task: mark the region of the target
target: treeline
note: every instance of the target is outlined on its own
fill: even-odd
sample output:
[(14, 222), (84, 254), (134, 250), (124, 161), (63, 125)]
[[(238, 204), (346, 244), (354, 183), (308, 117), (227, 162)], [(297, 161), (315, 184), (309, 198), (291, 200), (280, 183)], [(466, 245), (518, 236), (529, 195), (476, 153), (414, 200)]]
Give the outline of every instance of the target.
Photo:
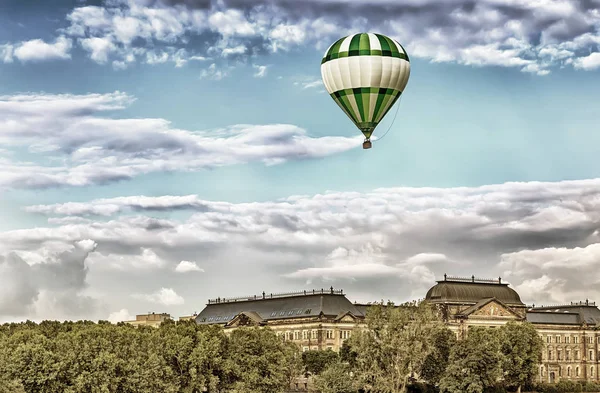
[(425, 303), (412, 302), (395, 308), (392, 304), (371, 307), (367, 312), (367, 330), (354, 332), (351, 338), (344, 343), (338, 359), (327, 364), (316, 378), (315, 383), (321, 393), (354, 393), (358, 391), (389, 393), (419, 392), (426, 393), (499, 393), (521, 391), (536, 391), (540, 393), (577, 392), (583, 391), (600, 392), (600, 385), (589, 383), (584, 384), (564, 381), (556, 385), (536, 384), (535, 380), (538, 375), (543, 342), (532, 324), (510, 322), (497, 328), (471, 327), (466, 338), (459, 340), (439, 318), (436, 310)]
[(156, 328), (142, 326), (138, 328), (122, 323), (116, 325), (105, 322), (55, 322), (45, 321), (39, 324), (31, 322), (0, 325), (0, 393), (73, 393), (77, 392), (128, 393), (171, 393), (220, 392), (243, 393), (251, 392), (268, 393), (285, 392), (296, 375), (302, 373), (302, 361), (296, 345), (281, 341), (272, 331), (258, 328), (237, 330), (226, 336), (221, 327), (201, 326), (192, 321), (175, 322), (169, 321)]
[(438, 393), (499, 393), (509, 391), (537, 391), (541, 393), (600, 391), (599, 386), (592, 384), (576, 384), (564, 381), (557, 385), (534, 386), (543, 344), (533, 325), (511, 323), (495, 328), (471, 328), (466, 339), (457, 341), (455, 336), (439, 318), (437, 311), (424, 303), (409, 303), (395, 308), (392, 304), (373, 306), (368, 310), (365, 330), (355, 330), (351, 338), (345, 341), (339, 354), (329, 351), (312, 351), (300, 353), (296, 344), (279, 339), (271, 329), (255, 328), (242, 328), (226, 334), (221, 327), (199, 325), (192, 321), (175, 322), (167, 321), (158, 328), (101, 322), (54, 322), (7, 324), (0, 326), (0, 393), (153, 393), (157, 392), (176, 393), (281, 393), (286, 392), (298, 376), (312, 375), (313, 390), (322, 393), (404, 393), (409, 392)]

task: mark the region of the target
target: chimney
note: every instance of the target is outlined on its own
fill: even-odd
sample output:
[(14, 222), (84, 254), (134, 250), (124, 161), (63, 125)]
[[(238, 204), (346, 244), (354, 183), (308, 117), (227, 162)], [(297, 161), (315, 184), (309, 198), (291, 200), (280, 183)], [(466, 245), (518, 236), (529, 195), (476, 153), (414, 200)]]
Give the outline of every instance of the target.
[(498, 277), (498, 281), (500, 285), (502, 282), (501, 281), (501, 277)]
[(448, 274), (444, 273), (444, 281), (447, 281), (447, 275)]
[(475, 282), (475, 278), (473, 274), (472, 276), (472, 282), (474, 283)]

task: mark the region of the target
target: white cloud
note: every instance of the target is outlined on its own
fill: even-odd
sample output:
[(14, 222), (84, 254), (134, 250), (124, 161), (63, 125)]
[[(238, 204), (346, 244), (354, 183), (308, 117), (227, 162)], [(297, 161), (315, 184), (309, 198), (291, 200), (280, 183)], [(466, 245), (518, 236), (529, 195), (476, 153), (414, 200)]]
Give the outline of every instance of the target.
[[(233, 55), (254, 56), (265, 51), (279, 52), (307, 46), (323, 50), (336, 39), (351, 32), (371, 30), (375, 23), (380, 32), (400, 40), (412, 56), (439, 62), (455, 62), (468, 65), (512, 67), (545, 76), (555, 67), (573, 64), (577, 69), (595, 70), (595, 57), (590, 55), (600, 41), (600, 14), (589, 2), (560, 0), (532, 2), (485, 0), (472, 4), (465, 0), (442, 1), (438, 0), (399, 2), (388, 0), (367, 0), (350, 8), (345, 1), (332, 3), (316, 0), (307, 1), (304, 8), (293, 2), (243, 2), (231, 9), (222, 3), (214, 3), (208, 9), (183, 0), (170, 0), (171, 7), (160, 1), (123, 0), (98, 6), (75, 7), (67, 16), (70, 26), (57, 32), (61, 37), (75, 37), (95, 61), (102, 63), (112, 62), (113, 66), (121, 68), (134, 61), (147, 61), (146, 50), (159, 49), (173, 54), (187, 47), (192, 38), (202, 36), (208, 46), (225, 57)], [(175, 65), (179, 68), (192, 57), (204, 57), (206, 53), (180, 52)], [(10, 43), (4, 50), (4, 61), (10, 60)], [(137, 41), (148, 43), (145, 47), (132, 44)]]
[(57, 38), (53, 44), (49, 44), (39, 39), (35, 39), (21, 43), (14, 48), (14, 56), (22, 62), (36, 62), (50, 60), (71, 59), (70, 51), (72, 47), (72, 39), (62, 36)]
[[(470, 188), (400, 188), (378, 189), (368, 193), (334, 192), (311, 196), (294, 196), (276, 201), (245, 203), (234, 203), (204, 200), (195, 195), (151, 197), (137, 196), (94, 200), (89, 202), (35, 206), (27, 209), (31, 212), (72, 217), (102, 214), (111, 219), (92, 224), (74, 222), (54, 227), (7, 231), (0, 236), (0, 252), (19, 251), (30, 260), (52, 245), (55, 249), (83, 239), (93, 239), (99, 246), (87, 259), (97, 273), (124, 264), (124, 271), (137, 271), (146, 264), (145, 274), (156, 274), (158, 286), (170, 269), (181, 261), (208, 260), (213, 282), (228, 281), (238, 292), (255, 291), (257, 286), (275, 291), (305, 284), (347, 286), (359, 293), (374, 296), (420, 297), (443, 274), (492, 277), (502, 276), (520, 290), (525, 301), (537, 303), (600, 296), (600, 275), (589, 273), (583, 286), (580, 271), (598, 271), (600, 234), (596, 227), (600, 219), (600, 179), (582, 181), (511, 183)], [(188, 218), (179, 220), (145, 217), (155, 211), (189, 213)], [(260, 272), (251, 284), (242, 279), (252, 272)], [(212, 287), (207, 282), (207, 297), (221, 286)], [(154, 254), (143, 255), (140, 249), (152, 249)], [(548, 292), (535, 293), (546, 285)]]
[(41, 159), (53, 158), (57, 164), (53, 166), (45, 166), (32, 162), (11, 161), (8, 157), (0, 159), (0, 186), (19, 188), (39, 188), (59, 186), (81, 186), (127, 179), (143, 174), (164, 171), (194, 171), (228, 165), (256, 162), (272, 165), (292, 160), (316, 158), (347, 151), (358, 146), (361, 140), (355, 138), (333, 137), (312, 138), (304, 130), (292, 125), (235, 125), (221, 131), (190, 131), (173, 128), (166, 119), (121, 119), (99, 117), (102, 112), (122, 109), (134, 101), (133, 97), (120, 92), (109, 94), (70, 95), (28, 94), (0, 97), (0, 143), (9, 147), (27, 147)]
[(126, 321), (135, 320), (135, 316), (130, 314), (128, 310), (126, 309), (122, 309), (118, 311), (110, 313), (110, 314), (107, 319), (108, 321), (112, 323), (116, 323)]
[(200, 268), (195, 262), (186, 261), (182, 261), (176, 266), (175, 271), (179, 273), (198, 272), (204, 272), (204, 269)]
[(166, 306), (181, 305), (185, 303), (184, 299), (176, 293), (173, 289), (169, 288), (161, 288), (161, 289), (151, 294), (134, 294), (131, 296), (137, 299)]
[(262, 78), (266, 76), (267, 74), (268, 66), (264, 65), (255, 65), (253, 66), (256, 70), (254, 77), (258, 78)]
[(595, 70), (600, 68), (600, 52), (594, 52), (587, 56), (579, 58), (574, 61), (574, 67), (578, 69), (591, 70)]
[(100, 269), (125, 270), (129, 270), (136, 271), (152, 269), (157, 270), (166, 266), (166, 262), (151, 249), (147, 248), (141, 247), (139, 255), (124, 255), (95, 253), (91, 254), (88, 258), (88, 263), (92, 266), (98, 267)]
[(4, 63), (12, 63), (13, 61), (13, 53), (14, 49), (13, 45), (9, 44), (2, 44), (4, 45), (0, 45), (0, 60)]

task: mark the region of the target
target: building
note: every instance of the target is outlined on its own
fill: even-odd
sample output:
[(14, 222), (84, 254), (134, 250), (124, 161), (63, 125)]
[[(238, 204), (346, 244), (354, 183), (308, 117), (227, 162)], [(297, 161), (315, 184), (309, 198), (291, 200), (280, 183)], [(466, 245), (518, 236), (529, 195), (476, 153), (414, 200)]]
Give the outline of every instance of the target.
[(511, 320), (525, 321), (527, 307), (521, 300), (517, 292), (511, 288), (499, 278), (495, 280), (470, 278), (450, 277), (444, 274), (444, 279), (439, 281), (427, 292), (425, 300), (436, 305), (441, 312), (443, 320), (447, 323), (450, 329), (456, 333), (459, 339), (465, 336), (470, 326), (484, 326), (491, 327), (500, 326)]
[(236, 298), (219, 298), (209, 300), (205, 308), (196, 318), (196, 322), (200, 324), (218, 324), (223, 326), (229, 331), (241, 326), (267, 326), (274, 330), (278, 336), (296, 343), (301, 347), (303, 351), (329, 349), (338, 351), (344, 340), (350, 337), (352, 331), (364, 316), (346, 297), (341, 290), (334, 290), (332, 286), (329, 290), (316, 290), (275, 294), (267, 294), (263, 291), (262, 295)]
[(179, 321), (194, 320), (196, 319), (197, 315), (197, 313), (192, 314), (194, 315), (186, 316), (182, 316), (178, 318)]
[(539, 307), (531, 307), (527, 312), (527, 321), (533, 323), (536, 327), (545, 344), (539, 374), (539, 381), (552, 383), (561, 379), (587, 381), (600, 381), (599, 373), (600, 345), (600, 311), (594, 302), (573, 302), (567, 305)]
[(157, 327), (166, 320), (171, 318), (170, 314), (164, 313), (157, 314), (153, 312), (146, 314), (136, 315), (136, 319), (131, 321), (123, 321), (126, 323), (136, 326), (136, 327), (141, 325)]
[(450, 277), (446, 276), (428, 291), (425, 300), (438, 305), (449, 328), (457, 333), (458, 338), (464, 337), (470, 326), (481, 326), (494, 327), (502, 325), (508, 321), (526, 321), (533, 324), (545, 343), (538, 378), (539, 382), (553, 383), (563, 379), (578, 381), (600, 381), (598, 370), (600, 354), (600, 311), (593, 302), (585, 301), (558, 306), (538, 307), (533, 306), (529, 307), (522, 303), (518, 294), (499, 278), (495, 280), (484, 280), (472, 278)]
[[(517, 292), (501, 279), (477, 279), (473, 277), (451, 277), (446, 275), (426, 293), (425, 301), (435, 304), (440, 311), (444, 321), (459, 339), (466, 337), (470, 326), (499, 327), (510, 321), (529, 322), (535, 326), (545, 344), (537, 381), (553, 383), (563, 379), (578, 381), (600, 381), (599, 369), (600, 349), (600, 309), (592, 302), (586, 301), (557, 306), (538, 307), (525, 305)], [(327, 289), (280, 294), (272, 294), (238, 298), (209, 300), (205, 309), (195, 318), (198, 324), (221, 324), (228, 331), (240, 326), (267, 326), (286, 339), (297, 343), (303, 350), (326, 349), (339, 350), (344, 340), (350, 337), (352, 330), (362, 324), (369, 304), (352, 304), (340, 290)]]

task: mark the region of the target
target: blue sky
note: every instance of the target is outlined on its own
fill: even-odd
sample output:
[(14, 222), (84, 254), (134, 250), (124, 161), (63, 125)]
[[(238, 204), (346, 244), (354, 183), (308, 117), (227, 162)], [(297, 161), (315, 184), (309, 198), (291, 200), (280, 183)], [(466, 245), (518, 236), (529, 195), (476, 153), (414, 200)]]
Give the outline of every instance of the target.
[[(597, 294), (598, 274), (582, 290), (575, 273), (559, 263), (563, 260), (584, 260), (586, 268), (599, 269), (596, 255), (597, 193), (600, 112), (595, 109), (600, 83), (600, 3), (559, 0), (529, 4), (500, 0), (483, 1), (473, 8), (463, 1), (392, 2), (371, 0), (354, 10), (347, 1), (309, 0), (304, 9), (289, 2), (111, 0), (94, 2), (66, 1), (48, 6), (19, 1), (4, 2), (0, 12), (0, 201), (3, 207), (0, 270), (11, 283), (32, 274), (37, 279), (5, 295), (22, 306), (0, 305), (0, 318), (123, 318), (158, 306), (177, 315), (199, 310), (206, 298), (329, 285), (342, 286), (357, 300), (388, 298), (402, 300), (421, 295), (442, 273), (508, 277), (529, 302), (564, 301)], [(402, 42), (411, 57), (411, 76), (393, 125), (394, 107), (374, 134), (391, 131), (370, 150), (360, 149), (361, 135), (328, 95), (320, 81), (320, 60), (327, 46), (340, 37), (358, 31), (382, 32)], [(50, 284), (54, 269), (62, 269), (64, 280)]]

